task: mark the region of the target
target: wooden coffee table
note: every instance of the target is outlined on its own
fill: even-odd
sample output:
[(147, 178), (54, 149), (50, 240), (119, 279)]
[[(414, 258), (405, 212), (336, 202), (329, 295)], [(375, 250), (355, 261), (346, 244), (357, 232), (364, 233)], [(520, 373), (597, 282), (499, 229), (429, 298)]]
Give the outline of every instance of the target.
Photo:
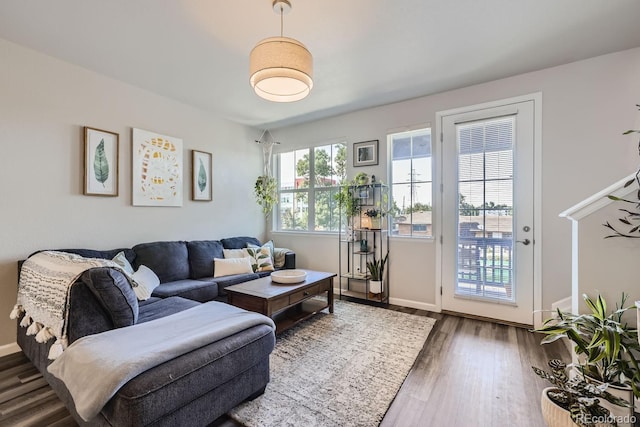
[[(307, 274), (305, 282), (293, 284), (283, 284), (272, 282), (271, 277), (268, 276), (224, 288), (228, 295), (228, 302), (233, 305), (247, 310), (257, 312), (272, 318), (276, 324), (276, 333), (279, 333), (312, 316), (327, 307), (330, 313), (334, 313), (334, 304), (333, 279), (336, 273), (320, 272), (309, 270), (304, 270)], [(314, 297), (322, 295), (326, 292), (326, 302)]]

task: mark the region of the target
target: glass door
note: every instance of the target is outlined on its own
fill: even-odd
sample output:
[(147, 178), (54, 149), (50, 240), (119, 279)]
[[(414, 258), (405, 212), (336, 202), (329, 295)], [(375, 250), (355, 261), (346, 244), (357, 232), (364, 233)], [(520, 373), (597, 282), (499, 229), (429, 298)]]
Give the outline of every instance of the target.
[(442, 297), (443, 309), (522, 324), (533, 324), (533, 100), (503, 107), (442, 116), (443, 144), (443, 202)]

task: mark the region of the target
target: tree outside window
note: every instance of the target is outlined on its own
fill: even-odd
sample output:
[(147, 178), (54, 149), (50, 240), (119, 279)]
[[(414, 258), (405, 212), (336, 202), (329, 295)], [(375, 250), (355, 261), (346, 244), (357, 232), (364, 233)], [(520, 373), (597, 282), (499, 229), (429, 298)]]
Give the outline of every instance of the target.
[(332, 144), (277, 154), (278, 182), (280, 201), (277, 211), (277, 229), (284, 231), (338, 231), (339, 225), (339, 210), (333, 196), (346, 178), (346, 145), (342, 143)]

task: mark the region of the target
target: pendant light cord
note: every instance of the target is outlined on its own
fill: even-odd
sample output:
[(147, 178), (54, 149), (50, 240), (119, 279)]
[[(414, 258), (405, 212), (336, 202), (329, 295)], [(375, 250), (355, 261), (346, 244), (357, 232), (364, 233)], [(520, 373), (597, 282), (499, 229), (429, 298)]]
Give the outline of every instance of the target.
[(283, 37), (283, 7), (284, 6), (280, 5), (281, 15), (281, 37)]

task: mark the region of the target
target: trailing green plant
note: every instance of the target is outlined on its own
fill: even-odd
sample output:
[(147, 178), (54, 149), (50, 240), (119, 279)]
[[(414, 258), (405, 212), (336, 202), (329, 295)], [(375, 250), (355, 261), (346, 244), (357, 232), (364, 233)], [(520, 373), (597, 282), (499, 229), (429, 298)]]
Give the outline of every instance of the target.
[(254, 192), (257, 202), (262, 208), (263, 213), (267, 216), (271, 213), (273, 206), (277, 204), (277, 182), (275, 178), (263, 175), (257, 178), (254, 188)]
[(584, 293), (583, 298), (591, 313), (577, 315), (557, 310), (557, 317), (546, 320), (542, 327), (534, 331), (547, 335), (540, 344), (553, 342), (561, 338), (567, 338), (575, 345), (574, 350), (578, 357), (577, 369), (585, 375), (604, 383), (631, 387), (635, 396), (640, 397), (640, 371), (637, 358), (640, 353), (640, 347), (637, 329), (630, 327), (622, 321), (622, 317), (625, 312), (635, 308), (634, 306), (624, 307), (628, 296), (623, 293), (620, 304), (616, 304), (616, 309), (608, 314), (606, 300), (600, 295), (594, 300)]
[(349, 218), (355, 216), (359, 214), (360, 204), (360, 199), (355, 196), (351, 191), (349, 182), (341, 185), (339, 190), (334, 196), (334, 200), (337, 202), (340, 209), (344, 209), (345, 214)]
[[(634, 206), (632, 207), (619, 209), (623, 214), (617, 221), (623, 225), (616, 223), (615, 227), (608, 221), (603, 225), (614, 233), (604, 237), (607, 238), (617, 237), (634, 238), (640, 238), (640, 169), (638, 169), (634, 177), (626, 182), (623, 188), (627, 188), (635, 183), (639, 187), (636, 193), (635, 200), (623, 198), (613, 195), (608, 195), (608, 199)], [(623, 133), (623, 135), (634, 134), (640, 134), (640, 130), (632, 129)], [(638, 152), (640, 156), (640, 138), (638, 141)], [(628, 228), (626, 231), (622, 231), (617, 227)], [(636, 105), (640, 110), (640, 103)]]
[(592, 426), (589, 420), (609, 418), (611, 412), (606, 408), (599, 403), (604, 400), (618, 406), (630, 408), (631, 404), (625, 400), (615, 396), (606, 391), (608, 384), (596, 384), (587, 381), (585, 377), (580, 375), (569, 378), (567, 365), (559, 359), (553, 359), (548, 362), (551, 372), (544, 371), (536, 367), (531, 367), (538, 376), (550, 382), (555, 388), (546, 394), (553, 402), (569, 411), (572, 421), (581, 426)]
[(388, 259), (388, 253), (381, 259), (376, 259), (375, 254), (372, 260), (366, 262), (366, 266), (370, 276), (370, 280), (375, 281), (382, 281), (384, 276), (384, 271), (386, 263)]

